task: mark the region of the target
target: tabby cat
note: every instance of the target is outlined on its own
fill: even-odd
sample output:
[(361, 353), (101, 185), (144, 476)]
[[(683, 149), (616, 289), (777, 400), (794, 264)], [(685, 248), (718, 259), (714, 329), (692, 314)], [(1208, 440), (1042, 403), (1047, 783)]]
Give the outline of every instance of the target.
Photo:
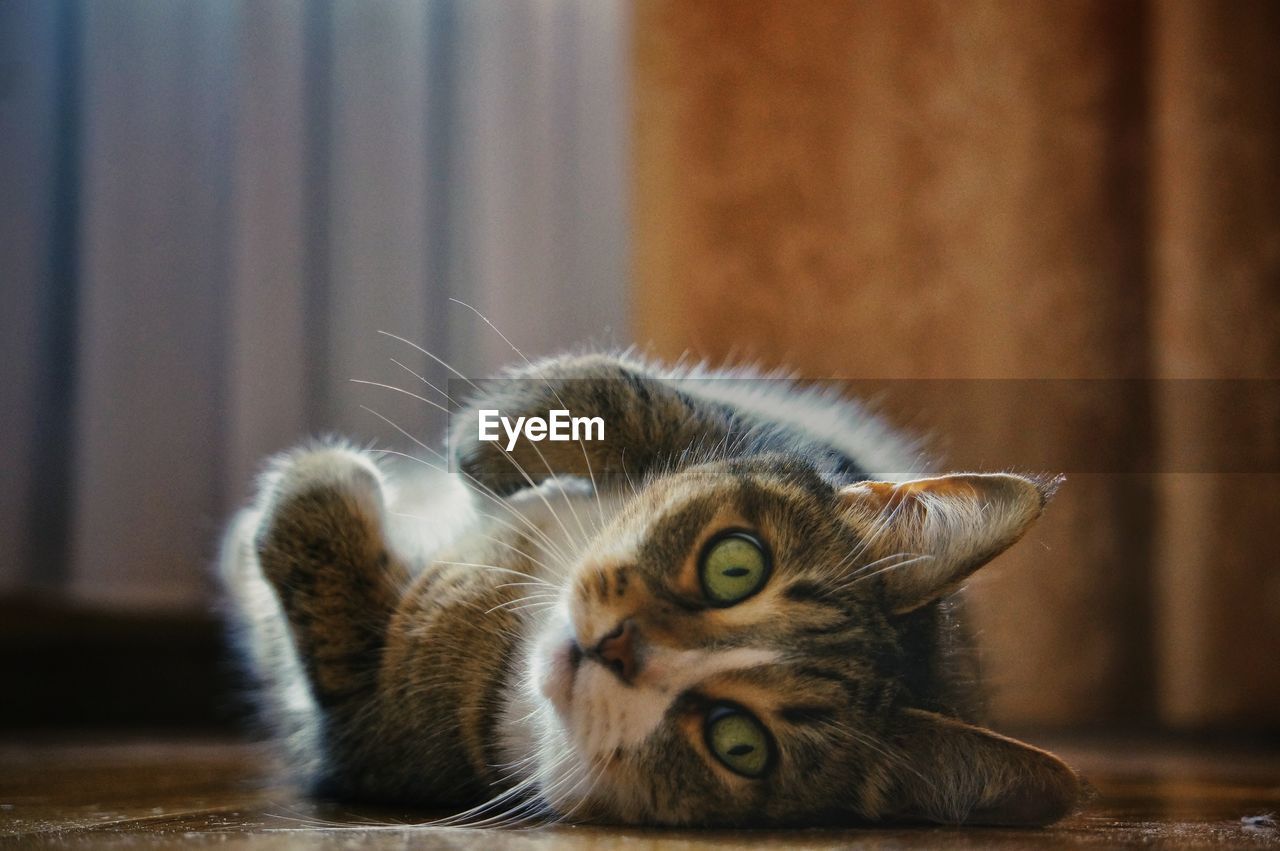
[[(955, 591), (964, 579), (1017, 540), (1041, 512), (1056, 483), (1001, 473), (903, 479), (912, 457), (904, 443), (851, 403), (784, 383), (660, 368), (622, 356), (591, 354), (548, 359), (484, 384), (454, 418), (448, 474), (390, 478), (372, 454), (332, 441), (295, 450), (271, 461), (255, 503), (236, 518), (224, 544), (222, 567), (245, 656), (261, 682), (262, 708), (295, 768), (317, 793), (353, 799), (470, 809), (474, 824), (496, 824), (534, 815), (576, 821), (695, 826), (806, 825), (894, 820), (1020, 825), (1053, 823), (1075, 806), (1082, 782), (1059, 758), (973, 724), (973, 685)], [(604, 419), (605, 441), (489, 443), (476, 438), (479, 409), (496, 409), (512, 419), (560, 409)]]

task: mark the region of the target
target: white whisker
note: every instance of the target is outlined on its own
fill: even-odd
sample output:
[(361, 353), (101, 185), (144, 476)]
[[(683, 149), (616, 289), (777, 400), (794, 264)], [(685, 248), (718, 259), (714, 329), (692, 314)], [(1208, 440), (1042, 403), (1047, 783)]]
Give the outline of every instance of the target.
[(446, 413), (450, 413), (447, 407), (424, 397), (402, 388), (387, 384), (368, 380), (352, 378), (348, 380), (355, 383), (378, 387), (400, 393), (425, 403)]
[(409, 340), (387, 331), (379, 329), (378, 333), (399, 341), (412, 347), (433, 360), (478, 391), (481, 388), (473, 382), (462, 373), (445, 361), (421, 346)]

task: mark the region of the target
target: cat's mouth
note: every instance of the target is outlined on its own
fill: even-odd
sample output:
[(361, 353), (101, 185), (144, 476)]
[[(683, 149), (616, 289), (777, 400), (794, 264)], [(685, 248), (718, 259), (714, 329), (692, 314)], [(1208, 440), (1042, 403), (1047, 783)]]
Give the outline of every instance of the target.
[(539, 688), (545, 698), (551, 702), (557, 713), (566, 718), (570, 709), (575, 681), (584, 657), (583, 651), (575, 639), (571, 636), (557, 641), (546, 651), (545, 660), (540, 677)]

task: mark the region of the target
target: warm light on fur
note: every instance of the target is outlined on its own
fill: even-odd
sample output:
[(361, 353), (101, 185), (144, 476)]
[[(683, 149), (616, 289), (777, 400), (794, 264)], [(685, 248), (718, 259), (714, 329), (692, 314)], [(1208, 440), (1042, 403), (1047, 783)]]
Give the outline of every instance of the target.
[[(453, 509), (419, 559), (403, 542), (401, 514), (444, 519), (442, 504), (405, 506), (370, 454), (331, 444), (301, 449), (276, 459), (263, 479), (259, 500), (236, 521), (224, 547), (223, 572), (241, 622), (246, 659), (263, 682), (264, 714), (291, 750), (294, 767), (319, 789), (345, 796), (474, 808), (465, 820), (491, 825), (533, 815), (659, 825), (804, 824), (909, 819), (962, 823), (1044, 824), (1072, 808), (1080, 785), (1071, 770), (1049, 754), (975, 726), (969, 716), (973, 684), (962, 675), (966, 643), (952, 593), (963, 579), (1017, 540), (1036, 519), (1055, 485), (1003, 473), (871, 481), (908, 470), (905, 447), (880, 425), (844, 402), (738, 376), (721, 384), (612, 357), (588, 356), (549, 361), (487, 388), (455, 428), (454, 454), (469, 485), (471, 509)], [(513, 451), (475, 440), (474, 412), (479, 403), (518, 415), (544, 410), (552, 398), (564, 409), (605, 418), (612, 440), (588, 444), (518, 444)], [(746, 533), (770, 566), (757, 590), (727, 606), (705, 600), (699, 575), (705, 544), (726, 530)], [(704, 728), (714, 706), (749, 713), (767, 733), (769, 762), (759, 777), (736, 774), (709, 750)], [(457, 477), (438, 470), (426, 492), (457, 493)]]

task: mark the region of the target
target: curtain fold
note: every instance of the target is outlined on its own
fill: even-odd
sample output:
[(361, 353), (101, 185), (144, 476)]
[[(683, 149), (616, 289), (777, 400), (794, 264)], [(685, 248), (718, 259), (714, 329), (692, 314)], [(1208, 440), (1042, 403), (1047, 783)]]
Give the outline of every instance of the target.
[[(1160, 481), (1163, 510), (1157, 577), (1161, 717), (1173, 724), (1196, 727), (1231, 720), (1262, 727), (1276, 724), (1280, 711), (1280, 569), (1269, 539), (1280, 507), (1280, 397), (1252, 392), (1258, 381), (1280, 379), (1280, 66), (1274, 55), (1280, 40), (1280, 5), (1262, 1), (1225, 4), (1190, 1), (1157, 3), (1154, 19), (1153, 262), (1158, 282), (1153, 313), (1158, 375), (1171, 379), (1161, 400), (1161, 448), (1167, 456), (1194, 460), (1205, 473), (1169, 473)], [(1253, 472), (1224, 472), (1223, 459), (1241, 447), (1255, 449), (1259, 462)], [(1211, 382), (1224, 406), (1184, 387), (1188, 379)]]
[(225, 4), (88, 3), (80, 7), (82, 95), (76, 313), (74, 422), (70, 571), (73, 594), (105, 601), (171, 605), (196, 598), (207, 539), (224, 504), (221, 477), (197, 474), (219, 469), (227, 302), (222, 292), (227, 276), (227, 214), (233, 168), (228, 154), (229, 54), (233, 47), (231, 7)]
[(73, 142), (63, 134), (75, 104), (68, 82), (75, 74), (63, 63), (74, 29), (66, 2), (37, 4), (0, 4), (0, 55), (6, 58), (5, 84), (0, 93), (0, 274), (4, 300), (0, 310), (0, 445), (3, 449), (3, 473), (0, 477), (0, 592), (39, 581), (30, 567), (35, 562), (59, 567), (48, 570), (44, 582), (57, 583), (63, 576), (66, 513), (52, 494), (66, 493), (70, 462), (40, 464), (40, 471), (27, 459), (65, 442), (66, 373), (70, 316), (55, 317), (71, 296), (71, 282), (61, 259), (68, 247), (70, 211), (57, 203), (66, 177), (64, 153)]
[(622, 1), (548, 0), (522, 5), (519, 21), (500, 16), (496, 4), (444, 1), (155, 3), (140, 0), (22, 1), (0, 5), (5, 152), (3, 174), (21, 191), (4, 194), (3, 268), (5, 340), (4, 507), (15, 526), (0, 552), (0, 588), (21, 590), (37, 584), (93, 604), (171, 608), (204, 604), (217, 535), (229, 512), (247, 498), (262, 457), (314, 434), (335, 433), (403, 451), (415, 447), (369, 408), (426, 441), (438, 441), (444, 417), (429, 406), (368, 380), (431, 397), (418, 375), (444, 388), (445, 370), (411, 347), (377, 332), (396, 334), (481, 377), (517, 358), (484, 323), (449, 297), (477, 305), (530, 357), (579, 343), (610, 324), (621, 329), (625, 299), (627, 8)]

